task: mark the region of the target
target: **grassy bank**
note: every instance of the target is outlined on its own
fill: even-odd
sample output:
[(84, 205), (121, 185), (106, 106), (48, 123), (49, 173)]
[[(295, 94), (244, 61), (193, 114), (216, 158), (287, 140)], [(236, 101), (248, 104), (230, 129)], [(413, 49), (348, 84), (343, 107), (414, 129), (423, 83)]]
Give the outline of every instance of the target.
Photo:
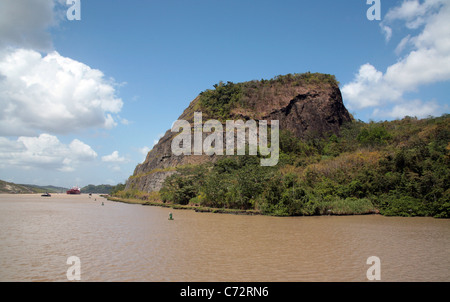
[[(201, 213), (217, 213), (224, 214), (247, 215), (285, 216), (289, 216), (275, 210), (268, 212), (264, 212), (260, 210), (249, 210), (226, 208), (217, 208), (192, 204), (183, 205), (174, 203), (164, 202), (155, 199), (150, 201), (145, 199), (137, 198), (127, 198), (111, 196), (103, 196), (111, 201), (148, 206), (156, 206), (180, 210), (192, 210)], [(361, 199), (363, 200), (343, 200), (323, 201), (318, 207), (316, 204), (316, 210), (311, 212), (306, 212), (299, 216), (312, 216), (327, 215), (338, 216), (379, 214), (378, 209), (374, 208), (370, 201)], [(146, 194), (141, 192), (139, 196), (149, 196)], [(154, 197), (156, 194), (152, 194)]]
[(373, 123), (354, 121), (342, 126), (338, 135), (300, 139), (288, 131), (280, 131), (280, 156), (278, 165), (274, 167), (262, 167), (258, 156), (221, 156), (217, 161), (196, 165), (176, 167), (176, 172), (166, 178), (159, 193), (140, 192), (135, 188), (118, 191), (114, 195), (124, 200), (142, 200), (136, 203), (147, 203), (168, 204), (175, 207), (218, 212), (241, 211), (273, 216), (354, 215), (379, 213), (386, 216), (423, 216), (439, 218), (450, 218), (450, 114), (438, 118), (418, 119), (409, 117), (396, 121)]
[(450, 218), (450, 114), (438, 118), (418, 119), (409, 117), (396, 121), (373, 123), (354, 121), (342, 126), (339, 135), (299, 139), (288, 131), (280, 131), (280, 157), (278, 165), (274, 167), (262, 167), (258, 156), (223, 156), (213, 163), (209, 163), (187, 167), (177, 167), (177, 173), (167, 177), (160, 191), (160, 200), (183, 205), (192, 204), (215, 208), (257, 210), (266, 215), (284, 216), (335, 215), (369, 214), (378, 212), (387, 216), (423, 216), (439, 218)]
[(136, 198), (123, 198), (111, 196), (106, 196), (107, 200), (131, 204), (137, 204), (145, 206), (156, 206), (174, 209), (181, 210), (193, 210), (197, 212), (204, 213), (218, 213), (225, 214), (248, 215), (261, 215), (261, 211), (251, 210), (225, 209), (214, 208), (195, 205), (183, 205), (171, 203), (165, 203), (161, 201), (149, 201)]

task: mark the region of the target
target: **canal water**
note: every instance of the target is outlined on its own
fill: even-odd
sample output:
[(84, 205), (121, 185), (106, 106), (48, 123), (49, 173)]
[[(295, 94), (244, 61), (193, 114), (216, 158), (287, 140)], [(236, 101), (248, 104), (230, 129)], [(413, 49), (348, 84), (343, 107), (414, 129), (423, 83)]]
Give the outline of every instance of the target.
[[(283, 218), (259, 216), (242, 216), (226, 214), (199, 213), (189, 210), (173, 210), (165, 208), (111, 202), (99, 196), (55, 194), (46, 198), (39, 195), (0, 195), (0, 281), (68, 281), (67, 272), (79, 267), (81, 281), (131, 281), (244, 282), (367, 281), (367, 271), (378, 272), (382, 281), (450, 281), (450, 221), (430, 218), (411, 218), (385, 217), (378, 215), (333, 217), (301, 217)], [(368, 257), (376, 256), (379, 262), (367, 262)], [(73, 255), (79, 262), (66, 262)], [(171, 212), (174, 220), (168, 219)]]

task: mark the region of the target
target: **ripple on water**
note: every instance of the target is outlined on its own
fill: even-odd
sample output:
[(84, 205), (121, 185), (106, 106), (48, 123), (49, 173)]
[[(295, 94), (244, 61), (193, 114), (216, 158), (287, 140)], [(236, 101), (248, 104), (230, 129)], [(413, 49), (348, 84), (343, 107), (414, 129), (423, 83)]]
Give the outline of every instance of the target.
[[(81, 276), (83, 281), (312, 281), (366, 281), (367, 257), (378, 256), (381, 260), (382, 281), (450, 281), (449, 269), (450, 221), (427, 218), (389, 218), (380, 216), (314, 217), (281, 218), (258, 216), (242, 216), (176, 211), (163, 208), (115, 203), (104, 200), (105, 206), (87, 196), (53, 195), (51, 199), (43, 199), (35, 195), (0, 195), (0, 266), (0, 281), (66, 281), (67, 257), (76, 256), (81, 259)], [(175, 220), (167, 221), (168, 213), (173, 212)]]

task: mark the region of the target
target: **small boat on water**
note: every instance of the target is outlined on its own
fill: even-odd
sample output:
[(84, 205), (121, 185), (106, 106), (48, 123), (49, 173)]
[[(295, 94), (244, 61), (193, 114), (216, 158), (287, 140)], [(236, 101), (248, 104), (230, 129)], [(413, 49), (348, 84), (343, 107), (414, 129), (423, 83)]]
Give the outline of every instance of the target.
[(81, 194), (81, 191), (79, 187), (76, 186), (71, 189), (65, 192), (68, 194), (75, 195)]
[(51, 197), (51, 193), (50, 195), (47, 191), (46, 193), (41, 195), (43, 197)]

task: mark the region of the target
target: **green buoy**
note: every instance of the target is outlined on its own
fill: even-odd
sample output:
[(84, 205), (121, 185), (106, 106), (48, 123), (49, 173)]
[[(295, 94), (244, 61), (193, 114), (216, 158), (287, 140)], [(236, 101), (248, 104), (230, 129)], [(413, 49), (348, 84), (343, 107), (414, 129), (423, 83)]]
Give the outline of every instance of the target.
[(172, 213), (169, 213), (169, 219), (167, 220), (174, 220), (172, 216)]

